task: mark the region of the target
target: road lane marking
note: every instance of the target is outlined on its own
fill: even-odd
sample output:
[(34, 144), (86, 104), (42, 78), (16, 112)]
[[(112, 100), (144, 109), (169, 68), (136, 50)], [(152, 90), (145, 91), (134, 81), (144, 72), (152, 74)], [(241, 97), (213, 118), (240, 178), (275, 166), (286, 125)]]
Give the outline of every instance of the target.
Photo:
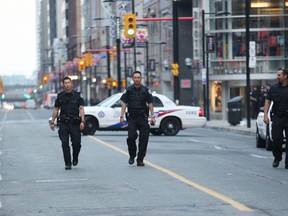
[[(151, 167), (166, 174), (195, 188), (207, 194), (225, 202), (229, 204), (235, 208), (241, 211), (252, 211), (254, 210), (250, 208), (245, 205), (230, 198), (220, 193), (209, 188), (203, 186), (184, 177), (170, 170), (155, 164), (146, 160), (145, 159), (145, 163)], [(129, 154), (125, 151), (119, 148), (100, 139), (93, 136), (87, 136), (91, 139), (97, 141), (97, 142), (125, 155), (129, 156)]]
[(3, 179), (1, 173), (0, 175), (0, 181)]
[(34, 120), (34, 118), (30, 112), (31, 111), (27, 110), (26, 111), (31, 120)]
[(250, 155), (257, 158), (259, 158), (268, 159), (269, 157), (259, 155), (253, 154)]
[(64, 182), (79, 181), (86, 181), (89, 179), (48, 179), (46, 180), (36, 180), (36, 183), (49, 183), (60, 182)]

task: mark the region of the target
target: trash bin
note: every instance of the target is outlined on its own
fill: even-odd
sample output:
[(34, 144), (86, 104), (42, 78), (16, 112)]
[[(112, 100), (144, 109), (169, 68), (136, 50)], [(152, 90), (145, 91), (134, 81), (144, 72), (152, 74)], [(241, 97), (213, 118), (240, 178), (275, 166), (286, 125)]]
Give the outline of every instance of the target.
[(242, 96), (232, 97), (228, 102), (228, 123), (232, 124), (230, 125), (235, 125), (240, 124), (240, 121), (242, 121)]

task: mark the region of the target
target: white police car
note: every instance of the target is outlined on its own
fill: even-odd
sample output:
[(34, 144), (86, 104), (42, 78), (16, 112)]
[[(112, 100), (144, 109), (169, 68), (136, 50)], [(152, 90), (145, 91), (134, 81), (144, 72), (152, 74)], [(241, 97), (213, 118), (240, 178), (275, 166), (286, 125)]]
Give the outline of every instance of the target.
[[(207, 122), (206, 118), (203, 115), (203, 111), (201, 107), (195, 106), (178, 106), (164, 95), (160, 94), (153, 93), (154, 101), (154, 110), (156, 119), (156, 123), (154, 126), (150, 126), (150, 132), (154, 135), (161, 135), (162, 133), (167, 136), (172, 136), (177, 134), (181, 130), (187, 128), (191, 128), (204, 127)], [(128, 123), (126, 120), (123, 125), (120, 122), (120, 118), (122, 102), (120, 99), (122, 93), (117, 94), (113, 95), (95, 106), (84, 106), (85, 114), (85, 129), (81, 132), (85, 135), (92, 135), (98, 130), (127, 130)]]
[[(269, 124), (270, 125), (266, 125), (264, 122), (264, 111), (263, 107), (261, 108), (256, 120), (256, 147), (259, 148), (265, 148), (270, 151), (272, 150), (273, 140), (271, 135), (272, 125), (274, 123), (272, 123), (270, 115), (273, 104), (273, 102), (272, 101), (268, 112)], [(286, 138), (285, 133), (283, 130), (284, 141), (283, 139), (283, 144), (287, 143), (286, 142)]]

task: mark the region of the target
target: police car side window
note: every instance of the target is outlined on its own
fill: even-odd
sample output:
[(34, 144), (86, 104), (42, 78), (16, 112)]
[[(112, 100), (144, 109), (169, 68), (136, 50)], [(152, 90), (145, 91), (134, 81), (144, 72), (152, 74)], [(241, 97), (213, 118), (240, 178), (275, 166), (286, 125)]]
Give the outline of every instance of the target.
[(153, 106), (156, 107), (164, 107), (163, 103), (161, 101), (158, 97), (154, 96), (153, 95), (154, 101)]
[(123, 102), (120, 100), (119, 100), (116, 102), (115, 103), (113, 106), (114, 107), (121, 107)]

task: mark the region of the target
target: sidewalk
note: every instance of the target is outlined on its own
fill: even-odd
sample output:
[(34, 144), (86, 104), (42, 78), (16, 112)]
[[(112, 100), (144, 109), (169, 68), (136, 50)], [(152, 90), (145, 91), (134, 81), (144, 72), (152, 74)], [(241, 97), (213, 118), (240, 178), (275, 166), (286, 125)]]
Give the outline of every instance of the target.
[(247, 127), (247, 121), (248, 120), (244, 119), (238, 125), (234, 126), (229, 124), (227, 120), (213, 120), (207, 121), (207, 125), (206, 126), (207, 128), (211, 128), (216, 130), (225, 131), (242, 134), (247, 135), (255, 136), (256, 132), (256, 121), (255, 119), (251, 120), (250, 128)]

